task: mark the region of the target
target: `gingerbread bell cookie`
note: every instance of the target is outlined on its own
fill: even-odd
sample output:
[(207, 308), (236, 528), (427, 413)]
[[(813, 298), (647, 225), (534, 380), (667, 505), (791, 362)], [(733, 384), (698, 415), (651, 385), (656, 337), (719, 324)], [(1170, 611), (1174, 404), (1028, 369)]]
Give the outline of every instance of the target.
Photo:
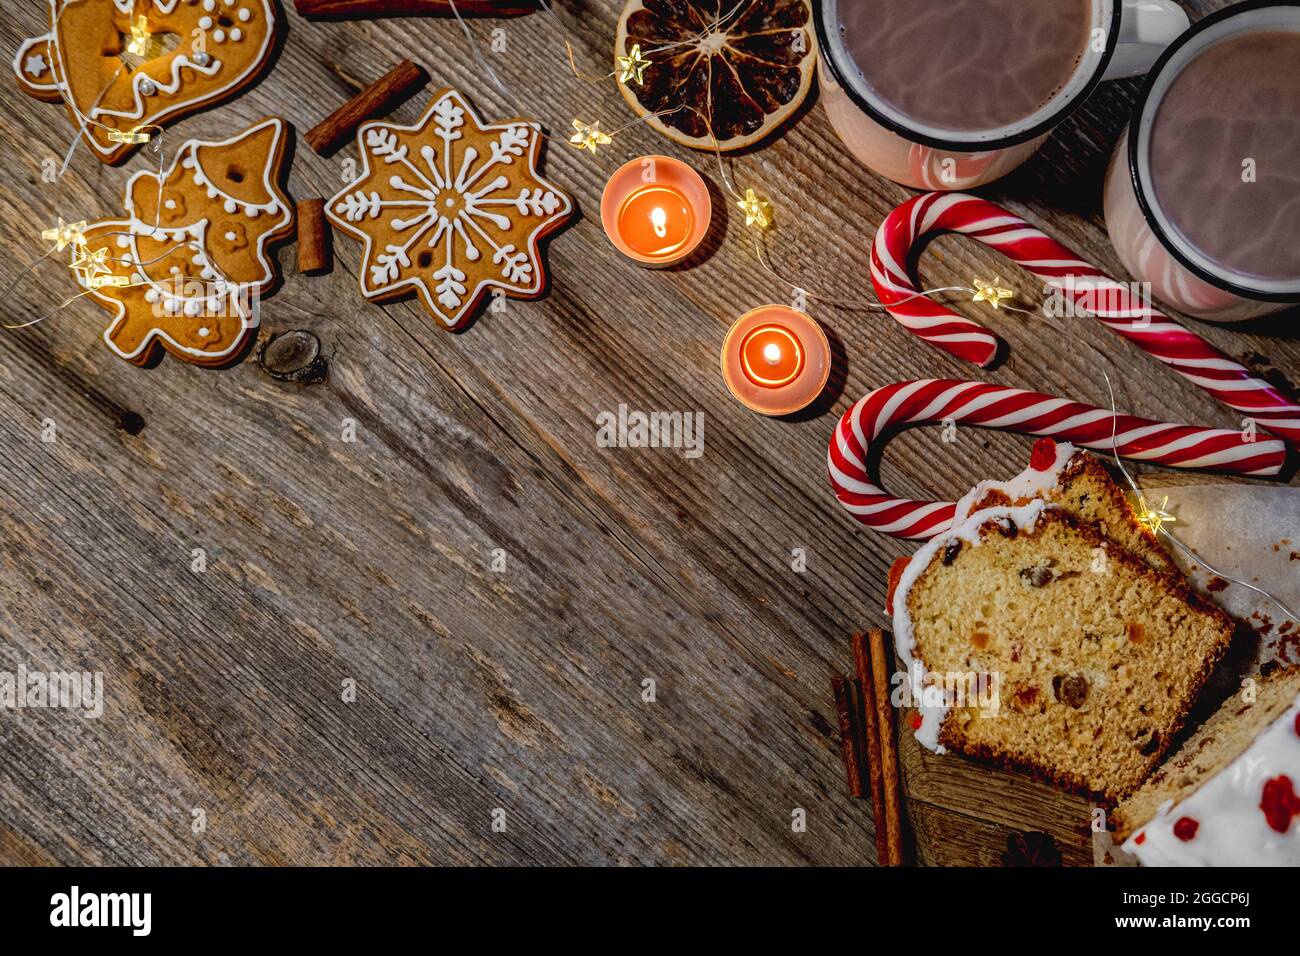
[(417, 290), (429, 312), (446, 328), (455, 329), (467, 323), (486, 296), (496, 290), (515, 299), (539, 296), (546, 285), (539, 243), (568, 219), (573, 208), (571, 199), (537, 172), (542, 135), (538, 123), (520, 119), (490, 125), (483, 122), (459, 92), (447, 89), (436, 94), (421, 120), (410, 127), (377, 121), (362, 125), (357, 135), (363, 165), (361, 175), (328, 202), (327, 215), (333, 223), (365, 244), (359, 277), (362, 294), (369, 299), (384, 300)]
[(276, 0), (50, 0), (50, 31), (21, 45), (12, 65), (22, 90), (39, 99), (65, 102), (74, 127), (81, 130), (93, 153), (105, 163), (118, 163), (140, 144), (150, 130), (234, 95), (253, 80), (271, 56), (278, 10)]
[(278, 278), (271, 246), (293, 233), (294, 207), (279, 187), (286, 135), (284, 120), (268, 117), (225, 141), (186, 141), (165, 173), (139, 172), (128, 181), (124, 204), (126, 218), (93, 221), (84, 229), (84, 240), (72, 245), (72, 267), (87, 295), (115, 315), (103, 338), (118, 356), (139, 365), (149, 363), (161, 348), (194, 365), (223, 365), (235, 358), (258, 326), (258, 297), (273, 286)]

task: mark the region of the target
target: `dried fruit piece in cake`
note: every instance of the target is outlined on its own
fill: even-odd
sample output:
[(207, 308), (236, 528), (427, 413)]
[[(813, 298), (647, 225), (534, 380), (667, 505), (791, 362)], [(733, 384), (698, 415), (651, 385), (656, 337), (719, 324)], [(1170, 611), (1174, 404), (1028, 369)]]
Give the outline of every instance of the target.
[(1148, 865), (1300, 866), (1300, 678), (1300, 670), (1280, 671), (1258, 681), (1256, 699), (1250, 703), (1234, 695), (1209, 718), (1143, 787), (1120, 805), (1114, 816), (1118, 840), (1125, 840), (1124, 849)]
[(948, 749), (1048, 778), (1068, 790), (1115, 802), (1137, 789), (1180, 728), (1210, 672), (1226, 650), (1234, 630), (1230, 618), (1175, 576), (1156, 570), (1068, 512), (1037, 498), (1024, 506), (984, 509), (925, 545), (902, 572), (893, 600), (896, 650), (908, 666), (909, 682), (923, 719), (916, 737), (931, 749)]
[(50, 31), (22, 43), (12, 64), (21, 89), (37, 99), (65, 102), (74, 128), (81, 130), (94, 155), (107, 164), (118, 163), (139, 145), (128, 135), (138, 127), (163, 125), (237, 94), (270, 62), (279, 10), (275, 0), (50, 0)]

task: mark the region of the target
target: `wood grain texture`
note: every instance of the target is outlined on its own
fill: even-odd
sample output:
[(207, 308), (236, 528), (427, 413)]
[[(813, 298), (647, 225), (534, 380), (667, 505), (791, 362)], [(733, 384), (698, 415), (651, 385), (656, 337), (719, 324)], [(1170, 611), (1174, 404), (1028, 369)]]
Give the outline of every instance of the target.
[[(596, 157), (554, 144), (543, 168), (586, 212), (549, 244), (550, 294), (485, 316), (460, 335), (441, 332), (415, 302), (367, 305), (357, 292), (358, 244), (339, 239), (329, 276), (297, 276), (286, 248), (284, 287), (264, 304), (262, 336), (299, 328), (320, 336), (331, 374), (311, 387), (274, 381), (251, 360), (227, 371), (204, 371), (170, 359), (147, 371), (116, 360), (100, 342), (106, 314), (84, 301), (35, 328), (0, 334), (0, 514), (0, 669), (102, 670), (107, 708), (98, 721), (46, 709), (0, 714), (0, 863), (633, 863), (864, 864), (875, 858), (870, 807), (846, 795), (827, 675), (847, 667), (849, 634), (881, 622), (886, 570), (906, 545), (860, 530), (836, 505), (825, 478), (825, 446), (839, 414), (868, 389), (902, 377), (977, 377), (1102, 403), (1106, 388), (1088, 350), (1040, 333), (1030, 318), (979, 312), (1010, 344), (1010, 361), (984, 376), (921, 344), (880, 313), (818, 307), (839, 356), (826, 402), (794, 422), (758, 418), (730, 399), (718, 371), (717, 348), (737, 314), (790, 292), (763, 271), (721, 192), (707, 252), (685, 268), (644, 272), (611, 249), (594, 215), (605, 178), (631, 156), (662, 151), (690, 160), (718, 185), (715, 163), (634, 126)], [(468, 94), (487, 119), (527, 114), (561, 135), (576, 115), (614, 129), (630, 117), (617, 91), (573, 78), (555, 22), (543, 15), (468, 24), (515, 101), (484, 77), (454, 20), (306, 21), (289, 9), (287, 38), (270, 74), (237, 100), (186, 119), (166, 134), (169, 154), (187, 137), (218, 138), (272, 113), (304, 131), (403, 56)], [(766, 146), (730, 160), (732, 175), (769, 196), (779, 216), (769, 247), (777, 266), (827, 297), (863, 297), (872, 230), (908, 191), (869, 174), (845, 154), (816, 103)], [(926, 863), (1000, 863), (1009, 832), (1050, 832), (1069, 862), (1088, 863), (1087, 806), (1020, 778), (921, 753), (905, 733), (902, 763), (919, 858)], [(43, 182), (42, 163), (62, 160), (72, 133), (62, 108), (30, 100), (5, 83), (0, 131), (11, 158), (0, 166), (0, 232), (8, 275), (34, 260), (42, 225), (118, 212), (126, 179), (154, 162), (143, 152), (112, 170), (80, 150), (61, 181)], [(1099, 211), (1103, 166), (1133, 103), (1135, 82), (1106, 84), (1020, 172), (984, 191), (1118, 275)], [(977, 478), (1020, 471), (1028, 442), (966, 429), (953, 450), (931, 430), (906, 434), (889, 449), (884, 476), (892, 491), (956, 495)], [(1122, 371), (1121, 403), (1136, 414), (1235, 427), (1233, 415), (1090, 321), (1080, 328)], [(706, 453), (597, 447), (595, 417), (624, 403), (633, 409), (703, 411)], [(1300, 378), (1295, 314), (1244, 328), (1196, 327), (1222, 349)], [(557, 3), (581, 69), (599, 73), (609, 62), (619, 5), (609, 0)], [(949, 237), (930, 246), (920, 270), (936, 286), (997, 272), (1028, 291), (1029, 278), (988, 251)], [(299, 145), (288, 184), (295, 198), (335, 194), (355, 146), (326, 159)], [(73, 291), (65, 269), (47, 261), (3, 303), (7, 319), (27, 318)], [(0, 11), (5, 49), (43, 30), (43, 4), (24, 0)], [(392, 114), (411, 123), (426, 106), (419, 95)], [(493, 28), (506, 29), (505, 52), (487, 51)], [(806, 550), (807, 571), (792, 571), (793, 548)], [(193, 549), (205, 550), (207, 571), (191, 571)], [(807, 832), (792, 831), (794, 810), (806, 811)]]

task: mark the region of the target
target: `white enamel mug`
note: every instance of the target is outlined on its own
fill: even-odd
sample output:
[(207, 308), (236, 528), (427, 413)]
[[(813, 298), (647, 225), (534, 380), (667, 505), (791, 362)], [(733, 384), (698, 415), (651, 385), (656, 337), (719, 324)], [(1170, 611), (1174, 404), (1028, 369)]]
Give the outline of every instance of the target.
[[(1240, 321), (1274, 313), (1300, 304), (1300, 276), (1272, 281), (1235, 274), (1199, 251), (1169, 223), (1156, 197), (1149, 160), (1150, 135), (1162, 96), (1186, 64), (1214, 43), (1257, 30), (1300, 30), (1300, 3), (1271, 0), (1255, 0), (1223, 9), (1198, 22), (1164, 53), (1153, 69), (1136, 105), (1132, 123), (1116, 148), (1107, 174), (1104, 204), (1108, 232), (1119, 257), (1134, 278), (1151, 284), (1152, 295), (1163, 303), (1192, 316), (1218, 322)], [(1187, 143), (1187, 163), (1197, 162), (1196, 143)]]
[(872, 170), (903, 185), (926, 190), (965, 190), (1005, 176), (1028, 159), (1043, 145), (1051, 131), (1082, 103), (1101, 81), (1145, 74), (1168, 45), (1190, 26), (1185, 12), (1171, 0), (1092, 0), (1092, 38), (1073, 75), (1060, 92), (1039, 110), (1015, 124), (998, 129), (955, 131), (917, 125), (889, 104), (875, 96), (850, 55), (841, 34), (839, 9), (855, 0), (813, 0), (820, 51), (819, 68), (824, 103), (832, 125), (849, 151)]

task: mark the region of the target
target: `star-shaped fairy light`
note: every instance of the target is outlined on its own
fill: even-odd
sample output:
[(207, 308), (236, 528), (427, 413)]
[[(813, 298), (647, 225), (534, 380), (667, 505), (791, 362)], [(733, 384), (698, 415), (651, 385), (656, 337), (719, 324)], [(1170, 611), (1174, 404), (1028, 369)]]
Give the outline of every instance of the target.
[(431, 315), (448, 329), (463, 327), (488, 297), (535, 298), (545, 289), (545, 275), (539, 243), (572, 215), (572, 200), (536, 170), (542, 134), (538, 123), (522, 120), (486, 124), (459, 92), (446, 89), (433, 100), (422, 119), (410, 126), (375, 121), (362, 126), (358, 135), (363, 171), (327, 203), (327, 216), (336, 227), (366, 243), (359, 283), (363, 296), (384, 301), (407, 291), (419, 293)]
[(125, 51), (135, 56), (145, 58), (152, 58), (156, 42), (148, 28), (148, 20), (143, 14), (136, 18), (131, 27), (130, 37), (126, 44)]
[(609, 145), (612, 141), (612, 137), (607, 133), (601, 130), (599, 120), (591, 124), (575, 119), (572, 124), (576, 132), (569, 138), (569, 143), (579, 149), (585, 149), (594, 154), (600, 146)]
[(107, 130), (106, 137), (111, 142), (126, 144), (142, 144), (151, 141), (151, 135), (140, 127), (136, 127), (125, 131), (114, 128)]
[(92, 253), (86, 250), (83, 239), (83, 244), (79, 244), (70, 264), (70, 268), (76, 273), (81, 281), (89, 288), (98, 288), (105, 284), (102, 279), (113, 272), (107, 264), (108, 247), (97, 248)]
[(973, 280), (974, 302), (988, 302), (995, 309), (1000, 309), (1003, 301), (1014, 298), (1014, 291), (1000, 286), (1000, 276), (995, 276), (991, 283), (977, 278)]
[(752, 188), (747, 188), (743, 199), (738, 201), (737, 205), (745, 214), (745, 227), (753, 227), (761, 230), (767, 228), (771, 222), (771, 204), (757, 195)]
[(57, 251), (61, 251), (70, 244), (83, 245), (87, 243), (84, 234), (87, 227), (87, 222), (83, 220), (75, 223), (65, 223), (63, 219), (59, 217), (56, 226), (43, 230), (40, 235), (43, 240), (55, 243)]
[(644, 72), (651, 65), (652, 61), (642, 55), (640, 43), (632, 44), (627, 56), (620, 55), (616, 57), (619, 82), (624, 83), (634, 82), (639, 86), (644, 85)]
[(1137, 521), (1154, 534), (1159, 534), (1164, 524), (1176, 523), (1177, 518), (1166, 510), (1169, 499), (1166, 495), (1158, 508), (1150, 508), (1144, 496), (1139, 496)]

